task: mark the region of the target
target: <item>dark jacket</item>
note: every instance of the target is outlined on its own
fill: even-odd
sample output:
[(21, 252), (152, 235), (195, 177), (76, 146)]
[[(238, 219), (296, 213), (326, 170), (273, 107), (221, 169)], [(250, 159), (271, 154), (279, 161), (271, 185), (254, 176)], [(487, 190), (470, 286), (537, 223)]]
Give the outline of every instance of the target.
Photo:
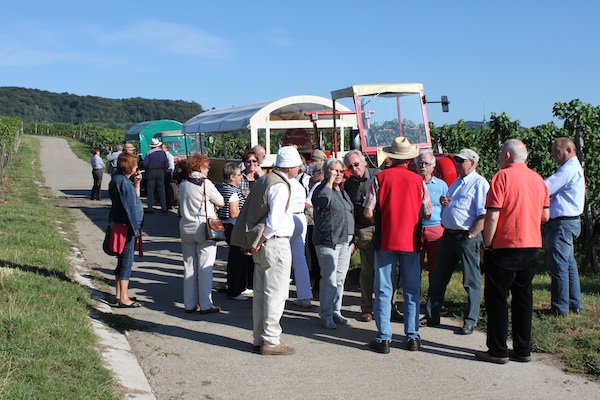
[(324, 182), (315, 189), (312, 198), (312, 202), (314, 210), (314, 218), (313, 241), (314, 245), (321, 245), (334, 247), (335, 245), (344, 243), (348, 241), (348, 236), (353, 234), (354, 221), (349, 221), (351, 213), (346, 212), (348, 206), (352, 210), (352, 203), (347, 193), (343, 190), (336, 191), (327, 187)]
[(113, 221), (119, 223), (128, 225), (130, 229), (130, 234), (138, 235), (139, 228), (142, 226), (143, 216), (144, 215), (141, 201), (137, 195), (133, 183), (124, 174), (116, 173), (109, 184), (109, 193), (112, 204), (109, 215), (109, 223)]
[(375, 225), (370, 220), (364, 217), (362, 204), (370, 188), (371, 178), (381, 171), (379, 169), (371, 168), (366, 168), (363, 178), (359, 180), (353, 176), (349, 177), (344, 184), (344, 189), (350, 198), (354, 206), (354, 217), (356, 225), (356, 230)]

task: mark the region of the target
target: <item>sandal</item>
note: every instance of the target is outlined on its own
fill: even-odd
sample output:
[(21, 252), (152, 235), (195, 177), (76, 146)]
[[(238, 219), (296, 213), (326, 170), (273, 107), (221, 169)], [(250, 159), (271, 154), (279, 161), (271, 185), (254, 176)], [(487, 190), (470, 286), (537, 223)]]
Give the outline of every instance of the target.
[[(138, 301), (137, 300), (137, 298), (132, 296), (128, 298), (134, 302)], [(115, 296), (115, 301), (114, 303), (116, 304), (120, 303), (120, 299), (117, 299)]]
[(137, 308), (142, 307), (142, 304), (140, 302), (136, 301), (134, 301), (130, 304), (125, 304), (119, 301), (117, 304), (117, 308)]

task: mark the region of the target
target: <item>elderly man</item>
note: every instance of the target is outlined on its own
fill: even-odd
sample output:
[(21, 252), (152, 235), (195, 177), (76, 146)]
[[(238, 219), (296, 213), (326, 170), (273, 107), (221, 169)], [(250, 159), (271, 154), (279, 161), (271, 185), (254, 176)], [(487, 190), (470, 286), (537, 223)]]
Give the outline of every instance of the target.
[(119, 144), (118, 146), (117, 144), (115, 151), (111, 151), (111, 153), (107, 155), (107, 171), (111, 176), (117, 172), (117, 161), (119, 156), (123, 151), (123, 146)]
[(292, 211), (289, 205), (291, 193), (290, 180), (295, 178), (302, 163), (301, 157), (294, 146), (284, 146), (278, 151), (274, 170), (257, 181), (249, 195), (234, 227), (231, 239), (232, 244), (248, 251), (253, 257), (255, 263), (254, 278), (253, 317), (253, 350), (264, 355), (289, 355), (295, 353), (294, 349), (283, 344), (280, 339), (281, 331), (280, 321), (289, 292), (289, 279), (291, 271), (292, 257), (290, 243), (290, 238), (294, 230), (294, 223)]
[(162, 144), (157, 138), (153, 138), (150, 144), (151, 149), (146, 155), (143, 161), (144, 167), (146, 168), (147, 196), (147, 213), (153, 213), (154, 211), (155, 190), (158, 190), (161, 209), (162, 213), (167, 213), (166, 195), (164, 183), (164, 175), (168, 168), (168, 159), (165, 153), (162, 149)]
[(431, 199), (432, 205), (432, 213), (430, 219), (422, 221), (421, 244), (420, 250), (421, 254), (421, 267), (423, 270), (425, 263), (425, 254), (427, 257), (428, 282), (431, 283), (438, 247), (444, 231), (441, 221), (441, 213), (442, 207), (440, 202), (440, 198), (448, 193), (448, 187), (445, 181), (432, 175), (436, 165), (436, 158), (431, 149), (425, 149), (420, 152), (419, 156), (415, 160), (417, 168), (425, 183)]
[(475, 171), (480, 157), (471, 149), (462, 149), (454, 158), (459, 176), (451, 185), (447, 195), (440, 199), (442, 207), (442, 224), (445, 230), (439, 245), (435, 268), (429, 289), (426, 314), (428, 326), (438, 326), (440, 322), (440, 312), (444, 299), (445, 291), (456, 266), (461, 260), (463, 271), (463, 286), (467, 294), (468, 298), (464, 313), (463, 327), (456, 331), (457, 334), (467, 335), (472, 333), (478, 321), (480, 308), (481, 296), (480, 248), (482, 241), (483, 219), (485, 215), (485, 201), (489, 186), (488, 182)]
[[(511, 139), (503, 144), (499, 153), (499, 172), (493, 177), (487, 197), (483, 236), (487, 251), (485, 255), (486, 269), (484, 294), (487, 313), (487, 352), (480, 351), (475, 353), (476, 358), (481, 361), (503, 364), (511, 359), (515, 361), (530, 362), (532, 306), (533, 302), (532, 285), (538, 253), (542, 246), (541, 223), (549, 220), (549, 202), (548, 191), (542, 177), (527, 167), (525, 163), (528, 154), (526, 146), (519, 140)], [(508, 329), (508, 299), (509, 291), (512, 295), (511, 301), (513, 350), (509, 351), (507, 347)]]
[(550, 207), (550, 220), (546, 227), (545, 236), (545, 242), (547, 258), (547, 265), (552, 279), (551, 284), (551, 307), (550, 312), (559, 316), (565, 316), (571, 311), (579, 314), (581, 306), (581, 294), (578, 269), (574, 254), (573, 242), (579, 236), (581, 231), (580, 216), (583, 212), (585, 199), (585, 179), (583, 171), (578, 159), (575, 144), (571, 139), (563, 137), (557, 139), (552, 147), (552, 157), (559, 165), (557, 171), (545, 180), (551, 198)]
[(344, 184), (344, 188), (354, 205), (354, 217), (355, 223), (354, 242), (360, 253), (361, 266), (360, 277), (361, 299), (361, 314), (358, 320), (364, 322), (373, 321), (373, 293), (374, 271), (374, 243), (373, 239), (375, 230), (375, 226), (373, 222), (364, 216), (363, 207), (362, 205), (370, 187), (371, 179), (380, 170), (373, 168), (367, 168), (364, 156), (359, 150), (350, 150), (344, 157), (344, 162), (345, 166), (351, 174)]
[(420, 276), (418, 235), (420, 231), (420, 222), (422, 217), (428, 218), (431, 213), (431, 204), (427, 190), (421, 176), (407, 169), (409, 161), (418, 155), (418, 149), (402, 136), (393, 141), (391, 146), (382, 149), (391, 161), (391, 166), (375, 176), (363, 204), (365, 217), (373, 221), (375, 215), (375, 290), (374, 316), (378, 331), (375, 339), (369, 343), (369, 347), (376, 352), (384, 354), (389, 353), (392, 336), (390, 317), (396, 266), (399, 267), (403, 291), (404, 321), (404, 330), (407, 340), (404, 348), (410, 351), (420, 350), (419, 320)]

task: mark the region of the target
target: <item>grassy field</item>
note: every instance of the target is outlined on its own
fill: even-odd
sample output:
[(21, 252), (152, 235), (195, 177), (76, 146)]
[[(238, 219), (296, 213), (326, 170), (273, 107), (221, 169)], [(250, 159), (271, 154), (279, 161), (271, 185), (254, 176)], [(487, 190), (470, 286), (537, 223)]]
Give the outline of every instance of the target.
[(110, 372), (103, 367), (88, 317), (90, 309), (88, 292), (69, 279), (71, 267), (67, 259), (71, 244), (59, 233), (59, 228), (74, 240), (69, 211), (59, 207), (40, 181), (37, 140), (25, 136), (21, 150), (12, 160), (1, 183), (0, 204), (0, 311), (0, 399), (118, 399)]

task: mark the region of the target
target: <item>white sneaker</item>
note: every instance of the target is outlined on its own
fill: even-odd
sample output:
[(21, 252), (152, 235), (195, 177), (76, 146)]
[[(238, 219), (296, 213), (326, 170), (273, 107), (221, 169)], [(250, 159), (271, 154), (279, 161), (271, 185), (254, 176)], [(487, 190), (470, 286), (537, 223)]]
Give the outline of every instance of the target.
[(301, 307), (306, 308), (312, 307), (312, 304), (311, 299), (297, 299), (292, 303), (294, 304)]
[(245, 301), (248, 300), (248, 297), (247, 297), (242, 294), (239, 295), (234, 297), (233, 296), (229, 296), (227, 297), (231, 300), (241, 301)]
[(252, 296), (254, 292), (253, 293), (253, 289), (246, 289), (240, 293), (242, 294), (240, 295), (248, 296)]
[(334, 322), (341, 325), (348, 325), (348, 319), (347, 319), (340, 314), (335, 314), (334, 312), (333, 318)]

